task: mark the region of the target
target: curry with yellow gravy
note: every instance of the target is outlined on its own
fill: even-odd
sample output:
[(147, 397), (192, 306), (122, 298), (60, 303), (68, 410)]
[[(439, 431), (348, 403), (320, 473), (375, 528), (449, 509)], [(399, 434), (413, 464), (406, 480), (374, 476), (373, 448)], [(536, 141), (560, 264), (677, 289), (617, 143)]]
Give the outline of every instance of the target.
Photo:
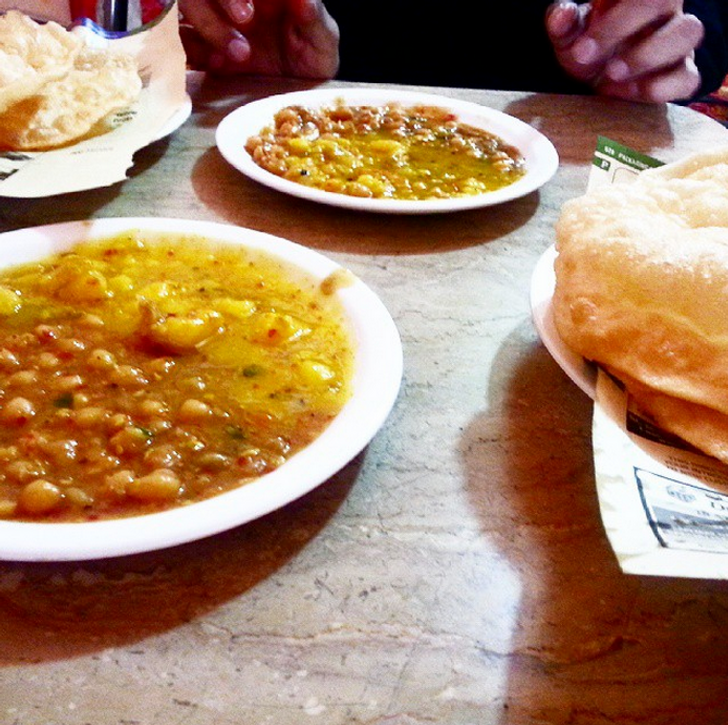
[(525, 160), (520, 151), (493, 133), (459, 122), (455, 114), (445, 109), (432, 106), (403, 107), (396, 104), (377, 106), (350, 106), (343, 103), (314, 110), (301, 106), (287, 106), (275, 115), (273, 125), (247, 140), (246, 149), (256, 164), (276, 175), (305, 186), (363, 198), (385, 198), (403, 200), (428, 200), (477, 195), (509, 186), (525, 174)]
[(102, 241), (86, 242), (63, 254), (0, 272), (0, 517), (22, 520), (84, 521), (142, 514), (189, 503), (227, 491), (272, 471), (319, 436), (350, 397), (354, 354), (353, 340), (333, 280), (318, 280), (268, 253), (189, 236), (131, 232)]

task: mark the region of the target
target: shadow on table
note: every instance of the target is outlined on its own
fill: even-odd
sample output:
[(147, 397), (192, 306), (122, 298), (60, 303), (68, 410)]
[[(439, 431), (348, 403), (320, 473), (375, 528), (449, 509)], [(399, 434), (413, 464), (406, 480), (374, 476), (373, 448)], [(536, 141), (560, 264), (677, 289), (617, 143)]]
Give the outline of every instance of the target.
[[(660, 149), (671, 150), (674, 145), (673, 132), (668, 118), (666, 105), (638, 104), (639, 112), (634, 112), (635, 104), (602, 97), (590, 96), (586, 103), (581, 96), (559, 96), (557, 104), (547, 95), (531, 95), (508, 105), (504, 111), (535, 127), (551, 140), (557, 150), (561, 163), (590, 164), (597, 142), (597, 137), (602, 135), (640, 152), (654, 155), (659, 158)], [(643, 147), (646, 133), (652, 141), (649, 148)], [(579, 133), (574, 133), (574, 128), (579, 128)], [(558, 109), (558, 115), (554, 115), (554, 109)]]
[(728, 720), (728, 582), (623, 575), (603, 531), (598, 507), (591, 454), (591, 401), (568, 379), (536, 339), (529, 322), (519, 328), (507, 339), (494, 363), (491, 377), (490, 408), (465, 431), (463, 444), (469, 496), (484, 531), (520, 575), (522, 594), (509, 660), (503, 723), (580, 723), (643, 722), (655, 725), (724, 725)]
[[(109, 186), (71, 193), (39, 198), (5, 200), (0, 197), (0, 230), (7, 231), (36, 226), (40, 224), (50, 224), (89, 219), (98, 215), (98, 211), (113, 203), (115, 199), (124, 193), (129, 181), (125, 180)], [(143, 149), (135, 156), (134, 163), (128, 171), (129, 180), (142, 175), (157, 164), (167, 151), (170, 139), (166, 138), (155, 142)]]
[(228, 601), (248, 591), (286, 565), (321, 531), (343, 502), (356, 481), (365, 452), (330, 479), (305, 496), (262, 518), (209, 538), (157, 552), (89, 562), (29, 563), (0, 562), (0, 666), (69, 658), (115, 646), (130, 644), (181, 625), (223, 605)]
[(506, 235), (529, 221), (540, 205), (538, 192), (505, 204), (481, 209), (450, 214), (400, 215), (376, 214), (343, 209), (295, 198), (261, 185), (247, 178), (228, 164), (214, 147), (201, 155), (192, 172), (193, 185), (198, 199), (219, 218), (229, 223), (253, 229), (271, 232), (274, 226), (277, 235), (319, 250), (364, 254), (425, 254), (433, 252), (433, 239), (439, 252), (478, 245)]

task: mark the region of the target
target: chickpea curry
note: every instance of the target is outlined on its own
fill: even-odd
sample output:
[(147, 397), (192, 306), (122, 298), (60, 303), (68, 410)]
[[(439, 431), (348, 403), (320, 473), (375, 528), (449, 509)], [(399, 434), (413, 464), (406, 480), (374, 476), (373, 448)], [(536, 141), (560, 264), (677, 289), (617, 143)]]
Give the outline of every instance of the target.
[(482, 129), (459, 122), (454, 113), (431, 105), (406, 108), (393, 104), (381, 106), (350, 106), (340, 103), (330, 107), (316, 110), (298, 106), (288, 106), (275, 114), (274, 123), (246, 141), (246, 149), (256, 164), (276, 175), (297, 183), (331, 192), (366, 198), (386, 198), (404, 200), (427, 200), (477, 195), (508, 186), (525, 174), (525, 160), (520, 151), (496, 135)]
[(273, 255), (243, 247), (213, 243), (197, 237), (134, 231), (103, 241), (86, 242), (60, 255), (0, 272), (0, 518), (62, 522), (89, 521), (149, 513), (217, 495), (268, 473), (317, 438), (350, 397), (354, 350), (344, 311), (330, 279), (322, 282)]

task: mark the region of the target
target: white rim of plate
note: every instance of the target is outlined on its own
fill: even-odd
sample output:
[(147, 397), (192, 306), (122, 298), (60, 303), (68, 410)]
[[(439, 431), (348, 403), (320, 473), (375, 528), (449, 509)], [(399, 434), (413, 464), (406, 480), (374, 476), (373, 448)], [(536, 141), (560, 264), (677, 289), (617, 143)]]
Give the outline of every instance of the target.
[[(279, 94), (251, 102), (229, 113), (219, 124), (216, 133), (216, 143), (221, 154), (232, 166), (248, 177), (264, 185), (293, 196), (324, 204), (363, 211), (400, 214), (418, 214), (452, 212), (490, 206), (519, 198), (535, 191), (551, 179), (558, 169), (559, 159), (555, 147), (542, 133), (520, 119), (480, 104), (430, 93), (364, 88), (330, 88)], [(351, 105), (382, 105), (386, 103), (400, 103), (406, 106), (422, 104), (439, 106), (455, 113), (461, 121), (489, 131), (515, 146), (524, 154), (528, 173), (507, 187), (475, 196), (417, 201), (386, 199), (363, 199), (304, 186), (277, 176), (263, 169), (254, 162), (244, 147), (246, 140), (272, 123), (275, 112), (289, 105), (304, 105), (315, 108), (334, 103), (338, 98)]]
[(181, 105), (172, 115), (153, 139), (152, 143), (160, 140), (170, 135), (184, 124), (190, 116), (192, 111), (192, 101), (190, 96), (186, 95)]
[[(197, 540), (241, 525), (273, 511), (306, 494), (338, 472), (366, 447), (388, 417), (397, 397), (401, 383), (403, 363), (401, 341), (395, 324), (379, 297), (356, 276), (352, 284), (337, 291), (351, 324), (357, 347), (352, 397), (320, 437), (276, 470), (247, 485), (184, 507), (141, 516), (91, 522), (59, 523), (0, 521), (0, 559), (18, 561), (51, 561), (100, 559), (161, 549)], [(322, 279), (342, 266), (322, 254), (291, 241), (249, 229), (214, 222), (160, 218), (109, 218), (42, 226), (0, 234), (1, 268), (42, 258), (70, 248), (78, 242), (111, 236), (132, 229), (207, 237), (210, 241), (260, 249), (280, 257)]]
[(555, 285), (554, 263), (557, 253), (553, 244), (541, 255), (532, 273), (530, 293), (530, 303), (533, 321), (542, 342), (550, 354), (559, 366), (576, 385), (594, 401), (596, 398), (597, 370), (595, 366), (567, 347), (560, 336), (555, 326), (552, 301)]

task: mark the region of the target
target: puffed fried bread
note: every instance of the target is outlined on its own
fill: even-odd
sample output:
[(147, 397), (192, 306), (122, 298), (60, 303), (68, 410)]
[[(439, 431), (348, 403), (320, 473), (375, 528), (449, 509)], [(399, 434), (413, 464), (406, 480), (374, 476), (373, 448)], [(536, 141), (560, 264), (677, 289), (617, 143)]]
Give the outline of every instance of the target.
[(3, 112), (16, 102), (34, 94), (48, 82), (65, 76), (73, 66), (76, 57), (83, 47), (81, 38), (71, 33), (56, 22), (38, 23), (19, 11), (11, 10), (0, 16), (0, 112)]
[(639, 404), (641, 399), (663, 427), (687, 439), (696, 446), (728, 462), (728, 390), (728, 146), (641, 173), (633, 183), (603, 186), (565, 204), (556, 227), (556, 283), (553, 306), (556, 328), (566, 344), (579, 354), (604, 366), (624, 381)]
[[(142, 85), (135, 58), (127, 54), (88, 47), (81, 37), (54, 23), (39, 24), (14, 10), (0, 17), (0, 148), (15, 150), (46, 150), (69, 144), (94, 133), (109, 130), (103, 123), (111, 114), (133, 102), (140, 93)], [(12, 30), (14, 34), (11, 40), (8, 36)], [(39, 54), (44, 60), (36, 59)]]

